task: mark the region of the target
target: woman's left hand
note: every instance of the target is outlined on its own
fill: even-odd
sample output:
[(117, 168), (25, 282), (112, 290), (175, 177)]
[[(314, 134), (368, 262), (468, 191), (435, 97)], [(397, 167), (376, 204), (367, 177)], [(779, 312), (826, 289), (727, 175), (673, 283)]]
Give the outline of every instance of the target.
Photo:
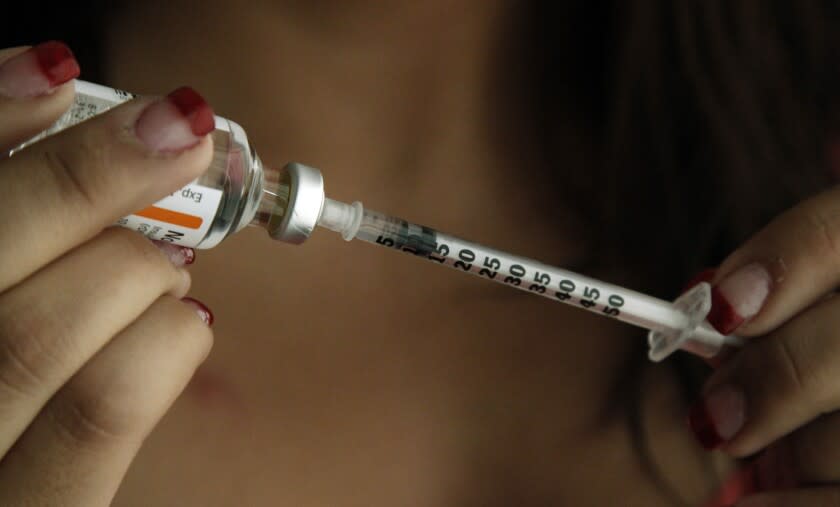
[(711, 277), (714, 304), (707, 320), (722, 333), (749, 337), (747, 345), (726, 359), (707, 380), (701, 400), (689, 412), (690, 425), (705, 448), (717, 448), (737, 458), (758, 454), (749, 472), (755, 492), (736, 505), (740, 506), (840, 506), (840, 297), (833, 297), (840, 282), (840, 186), (814, 197), (783, 214), (726, 259)]

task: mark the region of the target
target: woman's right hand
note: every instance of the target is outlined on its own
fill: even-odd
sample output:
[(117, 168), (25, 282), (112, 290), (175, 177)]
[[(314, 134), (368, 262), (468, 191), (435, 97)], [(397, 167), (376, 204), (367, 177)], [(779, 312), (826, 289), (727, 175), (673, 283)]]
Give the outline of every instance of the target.
[(182, 300), (191, 284), (184, 266), (191, 258), (191, 250), (168, 244), (156, 245), (137, 233), (112, 226), (116, 220), (154, 202), (198, 177), (211, 162), (213, 114), (199, 94), (183, 88), (164, 98), (144, 98), (131, 101), (6, 157), (10, 148), (48, 127), (70, 106), (74, 95), (72, 80), (79, 70), (70, 52), (61, 43), (47, 43), (32, 48), (0, 49), (0, 505), (109, 505), (140, 444), (176, 398), (211, 348), (210, 313), (194, 300)]

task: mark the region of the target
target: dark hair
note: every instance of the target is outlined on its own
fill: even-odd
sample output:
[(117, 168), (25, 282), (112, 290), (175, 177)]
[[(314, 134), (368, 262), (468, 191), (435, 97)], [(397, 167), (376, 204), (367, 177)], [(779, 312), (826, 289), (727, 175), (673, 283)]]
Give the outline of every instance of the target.
[[(636, 281), (661, 295), (672, 296), (680, 287), (686, 274), (715, 263), (771, 217), (827, 184), (830, 175), (824, 155), (835, 114), (838, 79), (837, 2), (809, 0), (772, 1), (754, 0), (633, 0), (616, 2), (578, 2), (574, 8), (540, 1), (544, 48), (557, 48), (557, 34), (566, 34), (565, 47), (576, 48), (577, 54), (546, 54), (545, 75), (546, 94), (573, 75), (574, 94), (582, 128), (587, 128), (600, 154), (600, 164), (585, 174), (578, 184), (590, 191), (574, 193), (586, 197), (585, 212), (599, 226), (595, 240), (603, 263), (629, 265), (645, 275)], [(562, 29), (557, 27), (559, 9), (565, 16)], [(550, 114), (544, 131), (551, 136)]]
[[(573, 115), (585, 148), (594, 152), (596, 165), (571, 182), (563, 172), (564, 188), (556, 191), (594, 224), (590, 239), (598, 270), (618, 274), (637, 289), (667, 298), (673, 297), (690, 274), (720, 262), (724, 256), (776, 214), (827, 185), (832, 179), (824, 154), (831, 135), (837, 128), (838, 47), (838, 2), (827, 0), (633, 0), (589, 2), (531, 1), (534, 44), (529, 60), (536, 90), (532, 100), (546, 152), (551, 154), (559, 129), (556, 120)], [(63, 39), (73, 47), (83, 65), (83, 78), (95, 80), (100, 76), (99, 10), (70, 5), (56, 8), (47, 20), (33, 7), (18, 7), (7, 19), (16, 20), (0, 34), (0, 47), (37, 42), (39, 37)], [(640, 386), (616, 388), (629, 416), (640, 458), (676, 504), (680, 502), (650, 458), (639, 412)], [(681, 356), (665, 365), (677, 369), (689, 397), (698, 384), (697, 363)], [(641, 339), (638, 357), (628, 368), (628, 376), (638, 372), (645, 359)]]
[[(587, 171), (568, 195), (585, 197), (576, 207), (599, 226), (592, 228), (593, 251), (602, 269), (614, 274), (624, 268), (627, 284), (664, 298), (673, 298), (690, 276), (717, 263), (777, 214), (830, 184), (833, 178), (825, 154), (837, 127), (840, 44), (838, 37), (838, 2), (814, 0), (626, 0), (613, 2), (578, 2), (573, 6), (539, 1), (537, 20), (546, 54), (542, 69), (546, 95), (570, 76), (582, 77), (564, 85), (573, 86), (582, 128), (588, 128), (599, 154), (599, 166)], [(615, 389), (627, 410), (639, 455), (650, 473), (674, 503), (683, 503), (651, 460), (640, 412), (640, 383), (628, 383)], [(664, 366), (676, 369), (687, 397), (695, 396), (706, 369), (693, 358), (677, 355)], [(637, 361), (629, 366), (631, 375), (639, 372), (645, 355), (641, 339)], [(551, 113), (546, 119), (547, 147), (553, 143)], [(566, 35), (558, 48), (557, 34)]]

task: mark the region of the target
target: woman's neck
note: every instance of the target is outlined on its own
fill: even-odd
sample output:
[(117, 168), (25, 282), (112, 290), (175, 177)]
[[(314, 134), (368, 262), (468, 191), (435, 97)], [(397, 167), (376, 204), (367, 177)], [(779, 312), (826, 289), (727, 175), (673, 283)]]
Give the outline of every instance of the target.
[[(540, 216), (547, 206), (539, 204), (529, 174), (547, 170), (541, 152), (533, 144), (533, 119), (517, 115), (516, 96), (526, 94), (527, 82), (510, 89), (501, 76), (520, 73), (524, 21), (523, 2), (502, 0), (369, 1), (321, 1), (303, 2), (253, 2), (246, 11), (233, 2), (142, 2), (118, 12), (112, 23), (106, 64), (109, 84), (142, 93), (162, 93), (181, 84), (192, 84), (210, 100), (217, 113), (242, 123), (265, 162), (276, 165), (294, 159), (323, 169), (330, 196), (346, 200), (363, 198), (373, 206), (521, 254), (561, 264), (579, 260), (578, 222), (557, 223)], [(558, 340), (584, 336), (540, 369), (554, 381), (562, 376), (566, 390), (552, 393), (557, 418), (547, 422), (547, 431), (562, 431), (554, 420), (570, 427), (586, 424), (605, 402), (634, 347), (625, 335), (627, 330), (568, 308), (527, 307), (541, 318), (563, 320), (564, 326), (550, 329)], [(673, 415), (660, 412), (655, 410), (655, 423), (672, 431), (655, 443), (669, 449), (691, 449), (682, 434), (673, 430)], [(586, 167), (579, 150), (564, 148), (559, 138), (557, 155), (568, 172)]]
[[(580, 255), (580, 243), (573, 240), (580, 225), (571, 214), (564, 224), (545, 216), (546, 205), (537, 197), (537, 176), (549, 171), (534, 134), (536, 124), (522, 98), (532, 93), (523, 70), (529, 3), (506, 0), (356, 1), (287, 2), (258, 2), (245, 11), (230, 2), (206, 2), (198, 9), (177, 1), (158, 6), (143, 2), (118, 12), (111, 24), (106, 63), (110, 84), (139, 92), (158, 93), (188, 83), (206, 95), (218, 113), (243, 124), (265, 163), (280, 165), (292, 160), (322, 168), (331, 198), (362, 201), (374, 207), (523, 254), (566, 263)], [(579, 143), (571, 150), (558, 145), (564, 168), (579, 167)], [(563, 203), (553, 202), (550, 209), (557, 210)]]
[[(264, 158), (281, 163), (293, 158), (334, 171), (330, 176), (352, 175), (352, 186), (358, 188), (360, 181), (371, 181), (381, 188), (384, 181), (450, 166), (455, 157), (461, 174), (447, 185), (487, 177), (485, 158), (498, 158), (499, 153), (490, 153), (487, 141), (492, 104), (505, 103), (493, 87), (507, 43), (503, 39), (515, 16), (514, 1), (369, 2), (359, 1), (271, 2), (250, 3), (247, 11), (232, 2), (202, 2), (200, 7), (183, 2), (167, 2), (163, 8), (143, 2), (119, 12), (112, 32), (113, 50), (107, 65), (116, 84), (144, 87), (137, 91), (159, 93), (188, 82), (208, 97), (219, 115), (231, 116), (246, 127)], [(151, 54), (156, 60), (139, 70), (135, 62), (148, 61)], [(334, 188), (345, 186), (343, 182), (331, 182)]]

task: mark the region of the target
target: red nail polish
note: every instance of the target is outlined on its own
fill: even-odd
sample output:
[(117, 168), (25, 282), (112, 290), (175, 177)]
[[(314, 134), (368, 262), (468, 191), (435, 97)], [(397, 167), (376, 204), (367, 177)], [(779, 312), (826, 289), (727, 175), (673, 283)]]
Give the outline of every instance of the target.
[(195, 251), (191, 248), (174, 244), (166, 241), (154, 240), (151, 242), (156, 246), (167, 256), (171, 263), (177, 267), (180, 267), (192, 264), (195, 260)]
[(189, 297), (184, 297), (182, 301), (194, 307), (199, 317), (209, 326), (213, 325), (214, 319), (213, 314), (209, 308), (205, 305), (199, 301), (193, 298)]
[(54, 87), (64, 83), (78, 76), (80, 72), (79, 65), (69, 47), (64, 43), (57, 41), (49, 41), (31, 48), (35, 54), (42, 71), (49, 81), (50, 85)]
[(702, 400), (690, 408), (688, 416), (688, 424), (703, 447), (709, 450), (717, 448), (737, 435), (744, 425), (745, 421), (745, 396), (741, 390), (732, 385), (726, 384), (714, 388), (705, 395)]
[(683, 288), (682, 293), (684, 293), (688, 291), (697, 285), (702, 282), (711, 282), (717, 270), (716, 268), (707, 268), (699, 273), (688, 282)]
[(182, 247), (182, 254), (184, 258), (184, 265), (190, 265), (194, 263), (196, 257), (195, 252), (193, 248), (186, 247)]
[(169, 100), (174, 104), (185, 118), (189, 121), (191, 129), (194, 135), (199, 136), (203, 136), (211, 132), (215, 128), (215, 124), (213, 111), (201, 95), (191, 88), (187, 87), (182, 87), (172, 92), (168, 96)]
[(60, 42), (50, 41), (31, 48), (3, 62), (0, 66), (0, 95), (12, 98), (23, 98), (41, 96), (49, 93), (56, 87), (78, 76), (79, 72), (79, 66), (68, 47)]
[(214, 129), (215, 123), (212, 109), (200, 95), (190, 88), (183, 87), (171, 93), (164, 99), (151, 103), (142, 111), (135, 124), (135, 133), (138, 139), (154, 152), (167, 153), (176, 153), (193, 147), (200, 143), (203, 137)]
[(724, 439), (720, 436), (710, 415), (705, 404), (701, 401), (692, 406), (689, 411), (688, 420), (689, 427), (701, 445), (708, 450), (713, 450), (719, 447), (724, 443)]
[(762, 309), (772, 290), (773, 280), (769, 271), (762, 263), (754, 262), (743, 266), (732, 272), (716, 283), (711, 292), (712, 306), (706, 320), (717, 330), (725, 335), (733, 332), (746, 321), (756, 316)]
[(743, 498), (759, 491), (756, 482), (755, 465), (749, 465), (733, 472), (720, 487), (714, 499), (707, 503), (704, 507), (726, 507), (735, 506), (739, 500)]
[(742, 324), (745, 320), (734, 308), (721, 293), (718, 287), (713, 287), (711, 291), (711, 307), (706, 319), (718, 332), (724, 335), (730, 334)]

